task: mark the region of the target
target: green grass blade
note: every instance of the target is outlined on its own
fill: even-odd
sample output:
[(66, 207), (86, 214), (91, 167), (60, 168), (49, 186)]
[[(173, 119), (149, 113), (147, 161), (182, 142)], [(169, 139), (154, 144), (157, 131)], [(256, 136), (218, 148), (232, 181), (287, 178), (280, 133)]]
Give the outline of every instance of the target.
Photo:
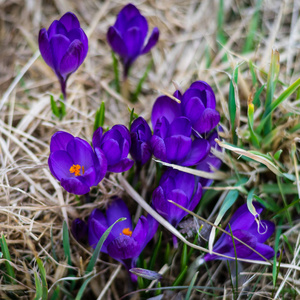
[(80, 300), (82, 297), (86, 288), (91, 280), (95, 277), (92, 276), (88, 278), (87, 278), (82, 285), (79, 290), (76, 296), (75, 300)]
[(50, 95), (50, 100), (52, 113), (58, 118), (60, 118), (60, 112), (59, 108), (58, 108), (55, 100), (54, 99), (53, 95)]
[(60, 290), (60, 286), (57, 286), (53, 293), (51, 297), (51, 300), (56, 300), (61, 298), (59, 298)]
[(253, 44), (254, 46), (254, 39), (257, 32), (258, 24), (259, 26), (260, 16), (259, 11), (261, 7), (263, 0), (260, 0), (256, 2), (256, 4), (255, 11), (250, 22), (249, 27), (249, 28), (245, 44), (244, 45), (243, 52), (245, 53), (250, 51), (254, 49)]
[(14, 279), (16, 278), (15, 273), (13, 268), (9, 262), (11, 262), (11, 258), (7, 244), (6, 240), (4, 235), (2, 235), (0, 241), (0, 243), (3, 255), (3, 258), (6, 259), (5, 263), (6, 271), (7, 269), (7, 274), (9, 275), (8, 279), (11, 283), (15, 283), (15, 281)]
[(272, 123), (271, 106), (273, 99), (274, 94), (278, 78), (280, 66), (279, 59), (279, 53), (277, 50), (273, 50), (272, 52), (270, 69), (269, 70), (267, 84), (266, 98), (265, 105), (265, 111), (263, 117), (267, 119), (265, 125), (263, 132), (264, 130), (264, 135), (266, 135), (272, 131)]
[(281, 235), (282, 227), (282, 225), (281, 227), (283, 221), (282, 218), (281, 218), (278, 223), (278, 225), (276, 229), (275, 244), (274, 248), (275, 254), (273, 260), (273, 268), (272, 272), (273, 276), (273, 286), (275, 289), (277, 280), (279, 270), (277, 266), (276, 267), (277, 258), (277, 254), (279, 247), (279, 240)]
[(253, 127), (254, 117), (254, 107), (253, 103), (250, 103), (248, 106), (248, 124), (250, 132), (250, 135), (251, 141), (254, 147), (259, 148), (260, 148), (260, 144), (259, 139), (255, 132), (254, 131)]
[(105, 118), (105, 104), (106, 103), (102, 102), (99, 109), (96, 111), (94, 125), (94, 131), (96, 131), (99, 127), (103, 127)]
[(34, 272), (35, 282), (36, 289), (36, 293), (34, 299), (35, 300), (40, 300), (42, 297), (42, 292), (43, 294), (42, 287), (42, 286), (39, 278), (36, 272)]
[(67, 259), (67, 261), (68, 265), (72, 265), (71, 258), (70, 246), (69, 235), (68, 229), (66, 221), (64, 221), (63, 226), (63, 247), (65, 256)]
[(148, 74), (152, 67), (153, 63), (153, 61), (151, 60), (148, 65), (142, 77), (139, 81), (136, 89), (132, 97), (132, 102), (136, 102), (138, 99), (138, 97), (142, 89), (142, 86), (148, 75)]
[(160, 231), (159, 236), (158, 242), (156, 244), (151, 258), (149, 264), (149, 270), (153, 270), (154, 268), (155, 263), (159, 252), (161, 247), (162, 235), (162, 231)]
[(89, 263), (86, 270), (86, 273), (88, 273), (92, 271), (95, 265), (101, 249), (103, 244), (105, 241), (110, 232), (115, 224), (122, 221), (126, 220), (126, 218), (120, 218), (111, 225), (104, 233), (100, 239), (96, 247)]
[(194, 286), (196, 280), (199, 272), (196, 272), (192, 279), (188, 289), (187, 293), (185, 297), (185, 300), (189, 300), (191, 295), (192, 290)]
[(175, 280), (173, 284), (173, 286), (178, 286), (184, 279), (187, 272), (188, 266), (184, 266), (186, 267), (183, 269)]
[(48, 288), (46, 276), (46, 272), (42, 261), (40, 258), (36, 258), (37, 263), (39, 268), (42, 284), (42, 300), (47, 300), (48, 298)]
[(181, 256), (181, 271), (183, 271), (187, 265), (187, 261), (188, 263), (187, 259), (188, 255), (187, 257), (187, 246), (184, 242), (182, 251)]
[(116, 57), (114, 52), (112, 50), (111, 54), (112, 52), (113, 68), (114, 73), (115, 77), (115, 84), (116, 90), (119, 94), (121, 90), (120, 88), (119, 71), (118, 65), (118, 61)]
[(234, 249), (235, 256), (236, 272), (236, 282), (235, 293), (233, 294), (237, 295), (238, 293), (238, 265), (237, 256), (236, 247), (233, 235), (230, 224), (228, 222), (228, 224), (230, 231), (231, 236)]
[(233, 72), (233, 77), (230, 82), (229, 95), (229, 101), (228, 105), (229, 111), (230, 120), (233, 143), (233, 144), (237, 145), (238, 138), (235, 130), (236, 128), (236, 99), (235, 94), (234, 83), (237, 84), (238, 76), (238, 67), (236, 67)]

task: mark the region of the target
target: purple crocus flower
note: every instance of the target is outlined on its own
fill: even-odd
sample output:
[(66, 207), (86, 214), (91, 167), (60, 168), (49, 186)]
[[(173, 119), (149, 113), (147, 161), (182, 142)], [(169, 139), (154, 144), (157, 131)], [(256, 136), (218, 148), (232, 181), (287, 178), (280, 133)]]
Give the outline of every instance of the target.
[(157, 99), (153, 107), (152, 114), (152, 123), (155, 128), (157, 122), (164, 116), (171, 123), (176, 117), (184, 116), (190, 120), (193, 131), (197, 135), (207, 133), (217, 126), (220, 120), (220, 116), (216, 109), (216, 101), (214, 93), (211, 87), (205, 81), (195, 81), (183, 95), (177, 90), (173, 95), (182, 102), (178, 103), (172, 99), (166, 96), (162, 96)]
[[(169, 168), (163, 175), (161, 178), (159, 186), (154, 190), (152, 198), (152, 204), (155, 210), (167, 220), (175, 227), (179, 224), (179, 223), (188, 213), (168, 201), (171, 200), (175, 202), (189, 210), (193, 211), (199, 202), (201, 198), (202, 194), (202, 186), (194, 176), (190, 174)], [(177, 244), (177, 240), (175, 236), (173, 238), (175, 248)]]
[[(158, 98), (153, 108), (152, 115), (152, 123), (154, 127), (154, 132), (151, 141), (151, 147), (152, 147), (154, 156), (155, 156), (163, 161), (184, 166), (190, 166), (198, 164), (201, 160), (205, 158), (209, 152), (210, 148), (210, 144), (205, 139), (199, 138), (193, 140), (192, 135), (192, 126), (190, 120), (183, 116), (178, 116), (172, 111), (173, 103), (177, 103), (175, 101), (165, 96), (163, 96)], [(160, 112), (160, 105), (163, 101), (165, 105), (168, 101), (171, 109), (167, 111), (166, 107)], [(161, 102), (160, 99), (164, 99)]]
[(74, 194), (80, 195), (88, 193), (90, 191), (90, 187), (95, 186), (103, 179), (107, 170), (107, 161), (105, 156), (101, 149), (96, 149), (95, 153), (89, 143), (82, 139), (74, 136), (67, 132), (59, 131), (52, 136), (50, 144), (50, 155), (48, 161), (49, 167), (52, 174), (56, 179), (60, 181), (63, 188), (67, 191)]
[[(222, 163), (222, 161), (212, 153), (209, 153), (204, 160), (203, 160), (198, 164), (196, 165), (196, 169), (199, 170), (212, 173), (215, 169), (217, 170), (221, 167)], [(215, 141), (216, 138), (218, 138), (218, 132), (215, 130), (211, 132), (211, 133), (207, 139), (210, 144), (211, 148), (213, 148), (220, 152), (221, 152), (221, 149)], [(214, 180), (205, 178), (199, 177), (199, 181), (203, 187), (206, 186), (210, 186)]]
[(46, 63), (53, 69), (59, 80), (61, 85), (61, 89), (65, 99), (66, 97), (66, 82), (71, 73), (75, 72), (85, 59), (88, 51), (88, 38), (80, 26), (80, 24), (75, 14), (68, 12), (58, 20), (53, 21), (48, 30), (44, 28), (39, 31), (39, 48), (42, 56)]
[(103, 134), (103, 128), (99, 127), (93, 134), (93, 145), (95, 149), (101, 149), (105, 155), (107, 160), (107, 171), (117, 173), (126, 171), (130, 169), (133, 165), (134, 161), (126, 157), (128, 156), (131, 144), (130, 131), (123, 125), (114, 125), (112, 128)]
[(138, 9), (132, 4), (128, 4), (118, 13), (117, 19), (114, 25), (109, 28), (107, 35), (107, 39), (114, 52), (115, 52), (119, 55), (124, 66), (124, 77), (127, 77), (130, 68), (132, 64), (138, 56), (149, 52), (153, 46), (157, 43), (159, 36), (159, 31), (157, 27), (154, 28), (146, 44), (144, 46), (148, 31), (148, 23), (145, 17), (141, 15)]
[[(138, 257), (148, 243), (153, 237), (157, 230), (158, 226), (158, 222), (150, 215), (146, 217), (142, 216), (139, 219), (137, 224), (134, 229), (131, 220), (131, 216), (127, 207), (121, 198), (116, 198), (111, 204), (106, 211), (106, 216), (98, 209), (93, 210), (88, 220), (88, 233), (89, 243), (94, 249), (103, 234), (117, 219), (125, 217), (127, 220), (115, 224), (103, 245), (100, 251), (108, 254), (113, 258), (122, 263), (128, 270), (136, 267), (136, 262)], [(133, 281), (138, 280), (135, 274), (130, 274)]]
[(145, 164), (150, 158), (152, 154), (151, 146), (150, 144), (150, 140), (152, 136), (151, 130), (148, 124), (142, 117), (139, 117), (133, 121), (131, 125), (130, 131), (131, 135), (131, 144), (130, 153), (134, 160), (141, 166)]
[[(266, 220), (260, 220), (258, 225), (254, 216), (248, 209), (247, 204), (245, 204), (240, 207), (236, 211), (229, 222), (233, 236), (241, 240), (262, 255), (267, 259), (271, 259), (274, 255), (274, 251), (273, 248), (265, 244), (266, 240), (272, 235), (275, 229), (274, 223)], [(229, 256), (235, 259), (235, 253), (231, 235), (223, 233), (214, 246), (212, 251)], [(252, 260), (263, 260), (263, 258), (243, 244), (235, 240), (235, 244), (237, 257)], [(216, 260), (226, 260), (226, 258), (213, 254), (207, 254), (203, 257), (205, 261)], [(258, 215), (260, 215), (264, 208), (259, 202), (252, 202)], [(225, 230), (230, 233), (229, 225)]]

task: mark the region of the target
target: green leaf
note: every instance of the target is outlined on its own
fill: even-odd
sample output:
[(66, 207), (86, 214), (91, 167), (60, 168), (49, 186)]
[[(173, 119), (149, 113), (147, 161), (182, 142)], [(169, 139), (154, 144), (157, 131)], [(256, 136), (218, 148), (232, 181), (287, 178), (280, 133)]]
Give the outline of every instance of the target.
[(259, 139), (255, 132), (253, 128), (254, 108), (254, 107), (253, 103), (250, 103), (248, 106), (248, 124), (250, 132), (250, 136), (252, 144), (257, 148), (260, 148), (260, 144)]
[(64, 221), (63, 226), (63, 246), (65, 257), (67, 258), (67, 262), (70, 266), (72, 265), (71, 258), (70, 246), (69, 237), (68, 227), (66, 221)]
[(233, 140), (233, 144), (237, 145), (238, 138), (235, 130), (236, 128), (236, 101), (235, 92), (234, 83), (237, 84), (238, 76), (238, 69), (239, 65), (237, 65), (234, 70), (233, 73), (233, 80), (232, 78), (230, 82), (229, 95), (229, 104), (228, 104), (230, 120), (232, 136)]
[(92, 276), (88, 278), (87, 278), (82, 285), (79, 290), (75, 299), (76, 300), (80, 300), (82, 297), (86, 288), (91, 280), (93, 279), (93, 276)]
[[(277, 260), (277, 254), (279, 247), (279, 242), (281, 234), (282, 228), (282, 219), (280, 219), (276, 228), (275, 244), (274, 248), (275, 254), (273, 260), (273, 272), (272, 270), (273, 278), (273, 286), (275, 289), (277, 280), (279, 269), (280, 268), (276, 266)], [(281, 262), (281, 259), (280, 260)]]
[(37, 257), (36, 260), (39, 268), (42, 284), (42, 300), (47, 300), (48, 298), (48, 288), (46, 276), (46, 272), (42, 261), (41, 259)]
[(186, 267), (183, 269), (175, 280), (173, 284), (171, 285), (174, 286), (178, 286), (183, 280), (187, 272), (188, 266), (184, 266)]
[(86, 273), (90, 273), (93, 269), (95, 265), (101, 249), (103, 244), (108, 236), (114, 225), (119, 222), (126, 220), (126, 218), (120, 218), (111, 225), (103, 234), (98, 242), (93, 254), (89, 263), (86, 270)]
[(102, 102), (99, 109), (96, 111), (94, 125), (94, 131), (96, 131), (99, 127), (103, 127), (105, 118), (105, 104), (106, 103)]
[(151, 60), (148, 65), (142, 77), (139, 81), (136, 89), (132, 97), (132, 102), (136, 102), (138, 99), (138, 97), (142, 89), (142, 86), (148, 75), (148, 74), (152, 67), (153, 63), (153, 61)]
[(36, 272), (34, 272), (35, 282), (36, 289), (36, 293), (34, 299), (35, 300), (40, 300), (42, 297), (42, 292), (43, 294), (42, 287), (42, 286), (39, 278)]
[(187, 262), (188, 255), (187, 257), (187, 245), (184, 243), (183, 242), (183, 247), (181, 255), (181, 271), (183, 271), (187, 265), (188, 260)]
[(60, 118), (60, 112), (59, 108), (58, 108), (55, 100), (54, 99), (53, 95), (50, 95), (51, 109), (53, 114), (58, 118)]
[(115, 78), (115, 82), (116, 90), (119, 94), (121, 90), (120, 87), (119, 74), (118, 61), (116, 57), (114, 52), (112, 51), (113, 67)]
[(266, 123), (263, 130), (265, 135), (265, 136), (272, 131), (272, 121), (271, 110), (271, 106), (273, 99), (278, 78), (280, 66), (279, 59), (279, 52), (276, 50), (272, 50), (271, 60), (271, 64), (268, 75), (267, 86), (266, 96), (265, 107), (265, 111), (262, 119), (267, 118)]
[(185, 297), (185, 300), (189, 300), (191, 295), (192, 290), (194, 286), (196, 280), (199, 272), (196, 272), (193, 277), (189, 286), (187, 293)]
[(15, 273), (13, 268), (9, 262), (11, 262), (11, 258), (7, 244), (6, 240), (4, 235), (2, 235), (0, 241), (0, 243), (3, 255), (3, 258), (6, 259), (5, 264), (6, 269), (9, 276), (7, 279), (12, 283), (16, 283), (14, 279), (16, 278)]
[(131, 125), (133, 121), (139, 117), (135, 112), (134, 114), (134, 107), (131, 111), (129, 107), (128, 106), (128, 110), (130, 113), (130, 117), (129, 126), (129, 130), (131, 129)]

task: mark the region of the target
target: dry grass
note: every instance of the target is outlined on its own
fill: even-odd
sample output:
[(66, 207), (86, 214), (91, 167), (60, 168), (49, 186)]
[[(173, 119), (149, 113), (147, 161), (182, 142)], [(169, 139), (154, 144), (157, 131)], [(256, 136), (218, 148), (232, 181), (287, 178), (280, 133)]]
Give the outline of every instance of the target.
[[(62, 224), (65, 219), (69, 225), (77, 217), (85, 218), (96, 207), (103, 208), (112, 195), (124, 195), (125, 188), (114, 174), (99, 185), (100, 192), (94, 202), (88, 203), (80, 196), (80, 204), (74, 195), (66, 193), (52, 176), (47, 165), (50, 137), (59, 129), (91, 141), (95, 113), (103, 100), (106, 105), (106, 127), (119, 123), (128, 124), (129, 118), (128, 107), (134, 107), (135, 112), (149, 120), (152, 106), (157, 96), (162, 93), (172, 94), (176, 87), (185, 90), (195, 80), (204, 80), (211, 84), (215, 90), (224, 129), (223, 137), (230, 143), (231, 139), (228, 104), (229, 83), (233, 68), (241, 62), (245, 62), (239, 69), (239, 77), (236, 89), (237, 118), (236, 123), (238, 136), (247, 146), (247, 102), (253, 86), (247, 62), (251, 59), (260, 70), (268, 71), (273, 46), (279, 51), (281, 68), (279, 78), (285, 85), (276, 90), (275, 95), (279, 95), (284, 88), (296, 80), (300, 73), (299, 44), (299, 3), (295, 1), (264, 1), (260, 11), (259, 29), (255, 33), (255, 42), (259, 41), (252, 50), (246, 53), (242, 52), (255, 9), (255, 1), (224, 1), (224, 24), (222, 28), (228, 40), (224, 47), (217, 42), (219, 1), (204, 0), (199, 3), (193, 0), (177, 1), (140, 1), (135, 3), (150, 23), (150, 28), (159, 27), (161, 33), (159, 44), (147, 55), (139, 58), (133, 68), (129, 83), (130, 87), (136, 86), (152, 55), (153, 65), (137, 103), (133, 105), (129, 100), (117, 94), (110, 85), (113, 79), (111, 52), (106, 40), (107, 29), (114, 21), (117, 13), (125, 3), (121, 1), (69, 0), (44, 1), (40, 0), (0, 0), (0, 130), (0, 232), (6, 238), (17, 278), (17, 284), (4, 284), (4, 260), (0, 258), (0, 299), (35, 299), (34, 273), (38, 271), (36, 257), (41, 258), (45, 267), (50, 295), (54, 292), (57, 282), (68, 275), (62, 242)], [(51, 70), (38, 55), (37, 37), (40, 28), (46, 27), (66, 11), (74, 11), (89, 36), (89, 53), (83, 65), (70, 78), (68, 84), (67, 116), (61, 121), (53, 117), (50, 106), (49, 93), (58, 98), (60, 92), (58, 81)], [(246, 264), (241, 274), (244, 282), (239, 291), (255, 288), (255, 296), (251, 299), (292, 298), (292, 293), (282, 291), (291, 286), (300, 298), (299, 271), (294, 270), (299, 264), (299, 220), (297, 211), (291, 207), (292, 223), (284, 222), (281, 230), (295, 250), (294, 255), (285, 247), (283, 261), (289, 267), (280, 269), (277, 284), (277, 292), (273, 293), (272, 278), (272, 268)], [(291, 132), (287, 130), (299, 123), (299, 102), (288, 99), (276, 110), (273, 119), (279, 130), (269, 145), (260, 150), (275, 152), (280, 149), (284, 150), (281, 160), (283, 168), (292, 175), (299, 170), (298, 162), (290, 154), (300, 131)], [(127, 285), (127, 273), (105, 255), (102, 260), (98, 260), (96, 277), (90, 283), (85, 295), (91, 299), (119, 299), (128, 292), (137, 289)], [(277, 183), (275, 175), (266, 168), (258, 168), (256, 164), (237, 159), (237, 156), (226, 153), (223, 158), (224, 162), (223, 172), (244, 174), (248, 176), (247, 188), (258, 187), (262, 198), (265, 194), (263, 187), (270, 183)], [(225, 262), (210, 264), (208, 272), (202, 265), (196, 285), (222, 288), (216, 294), (225, 299), (232, 298), (232, 289)], [(79, 244), (71, 237), (72, 262), (76, 276), (83, 276), (92, 249)], [(169, 266), (163, 286), (170, 286), (178, 274), (176, 263)], [(204, 217), (214, 220), (219, 210), (210, 215), (215, 202), (219, 208), (221, 203), (214, 199), (203, 211)], [(176, 290), (165, 292), (165, 299), (182, 299)], [(277, 193), (270, 194), (278, 204), (284, 208), (282, 197)], [(210, 299), (210, 295), (192, 293), (194, 299)], [(259, 83), (266, 83), (266, 76), (261, 72), (257, 72)], [(51, 234), (58, 261), (52, 257)], [(223, 199), (229, 189), (223, 189), (219, 199)], [(286, 194), (288, 204), (292, 203), (292, 196)], [(260, 107), (255, 114), (256, 123), (260, 111)], [(289, 116), (283, 121), (284, 116), (290, 112), (294, 113)], [(222, 59), (227, 52), (229, 60)], [(139, 299), (138, 293), (130, 299)], [(202, 292), (213, 292), (208, 288)], [(233, 183), (224, 181), (229, 186)]]

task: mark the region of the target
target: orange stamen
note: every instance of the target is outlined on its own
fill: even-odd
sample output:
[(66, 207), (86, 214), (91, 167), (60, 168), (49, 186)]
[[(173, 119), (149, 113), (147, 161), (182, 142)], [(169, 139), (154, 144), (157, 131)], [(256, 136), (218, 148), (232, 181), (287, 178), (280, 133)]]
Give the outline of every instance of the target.
[(123, 234), (131, 237), (132, 235), (132, 230), (131, 232), (130, 228), (124, 228), (122, 231)]
[[(81, 175), (80, 172), (81, 166), (77, 164), (77, 165), (70, 166), (72, 167), (69, 169), (69, 170), (72, 175), (73, 172), (75, 176), (79, 176)], [(82, 169), (84, 175), (84, 168), (82, 165)]]

